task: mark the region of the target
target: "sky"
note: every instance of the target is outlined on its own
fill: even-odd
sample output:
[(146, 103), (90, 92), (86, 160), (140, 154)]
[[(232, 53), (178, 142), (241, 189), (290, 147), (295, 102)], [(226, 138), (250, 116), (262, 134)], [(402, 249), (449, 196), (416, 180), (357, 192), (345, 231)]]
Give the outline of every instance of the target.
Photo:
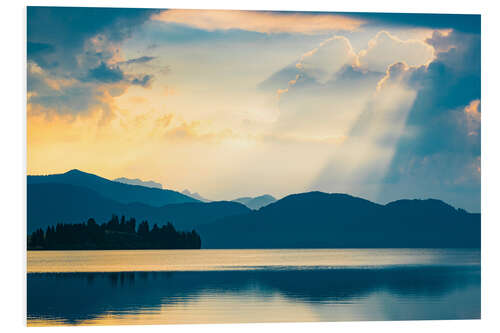
[(212, 200), (230, 200), (237, 197), (270, 194), (278, 198), (291, 194), (314, 190), (355, 195), (383, 204), (400, 198), (436, 198), (472, 212), (480, 212), (481, 145), (481, 54), (480, 15), (233, 11), (209, 10), (27, 7), (27, 174), (53, 174), (78, 169), (111, 179), (124, 177), (158, 181), (165, 188), (181, 191), (187, 189)]

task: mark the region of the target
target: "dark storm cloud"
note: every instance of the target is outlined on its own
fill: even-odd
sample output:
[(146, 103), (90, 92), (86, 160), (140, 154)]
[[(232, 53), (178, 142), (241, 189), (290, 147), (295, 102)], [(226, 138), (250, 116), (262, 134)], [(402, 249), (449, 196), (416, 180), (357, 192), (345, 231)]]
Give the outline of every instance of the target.
[[(75, 57), (83, 51), (85, 41), (99, 33), (105, 34), (110, 41), (118, 42), (131, 35), (134, 28), (147, 20), (157, 10), (141, 9), (102, 8), (68, 7), (27, 7), (27, 37), (28, 43), (51, 45), (55, 52), (40, 55), (37, 62), (41, 66), (57, 61), (62, 65), (73, 65), (76, 61)], [(32, 59), (32, 54), (28, 53), (28, 59)]]
[[(73, 114), (88, 112), (90, 108), (99, 107), (106, 113), (110, 113), (110, 107), (103, 98), (103, 89), (107, 89), (111, 96), (122, 94), (127, 85), (149, 86), (153, 75), (149, 74), (139, 76), (126, 73), (113, 61), (119, 53), (120, 43), (127, 38), (157, 10), (141, 9), (65, 7), (27, 7), (27, 53), (28, 61), (36, 71), (28, 73), (28, 91), (32, 96), (29, 101), (56, 112)], [(144, 56), (126, 61), (123, 64), (144, 63), (151, 61), (153, 57)], [(59, 84), (62, 82), (71, 82), (68, 84)], [(117, 83), (121, 86), (110, 86)]]
[[(470, 43), (460, 45), (438, 55), (437, 59), (430, 64), (427, 69), (423, 66), (410, 75), (409, 81), (418, 91), (416, 99), (408, 117), (407, 126), (418, 127), (420, 135), (419, 140), (401, 141), (400, 147), (408, 146), (416, 154), (423, 155), (441, 151), (463, 151), (465, 145), (463, 129), (451, 123), (455, 116), (464, 116), (463, 110), (471, 101), (481, 98), (480, 57), (480, 36), (462, 36), (461, 39), (467, 38)], [(472, 146), (473, 153), (479, 153), (479, 146)], [(457, 37), (455, 32), (450, 38)]]
[(341, 13), (343, 14), (352, 17), (361, 19), (367, 22), (365, 26), (380, 26), (411, 27), (416, 28), (420, 27), (436, 29), (452, 29), (459, 32), (472, 33), (481, 33), (481, 15), (459, 14), (452, 15), (446, 14), (427, 14), (405, 13)]
[(476, 120), (478, 128), (475, 132), (470, 132), (468, 115), (465, 111), (472, 101), (479, 101), (481, 97), (480, 54), (480, 35), (454, 32), (447, 36), (436, 34), (427, 42), (438, 49), (449, 49), (440, 53), (437, 57), (427, 68), (421, 67), (409, 73), (408, 83), (418, 91), (416, 98), (407, 118), (406, 127), (413, 132), (414, 136), (403, 137), (397, 144), (397, 149), (385, 179), (386, 184), (381, 194), (381, 199), (390, 199), (391, 193), (397, 196), (405, 192), (404, 188), (412, 188), (417, 193), (439, 193), (443, 199), (453, 200), (457, 205), (476, 211), (480, 210), (480, 156), (481, 152), (480, 109)]

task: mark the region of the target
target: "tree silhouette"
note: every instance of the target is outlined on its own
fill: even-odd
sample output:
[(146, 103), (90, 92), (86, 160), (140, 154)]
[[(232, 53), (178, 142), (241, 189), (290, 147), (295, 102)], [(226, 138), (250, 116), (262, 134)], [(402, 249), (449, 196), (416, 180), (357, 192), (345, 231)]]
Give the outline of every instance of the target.
[(98, 225), (94, 219), (90, 218), (86, 223), (72, 224), (67, 224), (59, 223), (54, 226), (48, 226), (45, 234), (41, 228), (33, 232), (28, 238), (28, 249), (33, 250), (66, 250), (89, 249), (197, 249), (201, 248), (201, 238), (195, 231), (187, 232), (177, 231), (171, 222), (169, 222), (160, 228), (156, 223), (150, 231), (148, 222), (144, 221), (140, 223), (136, 232), (136, 222), (135, 218), (131, 218), (127, 221), (124, 215), (120, 220), (117, 215), (113, 215), (108, 222)]

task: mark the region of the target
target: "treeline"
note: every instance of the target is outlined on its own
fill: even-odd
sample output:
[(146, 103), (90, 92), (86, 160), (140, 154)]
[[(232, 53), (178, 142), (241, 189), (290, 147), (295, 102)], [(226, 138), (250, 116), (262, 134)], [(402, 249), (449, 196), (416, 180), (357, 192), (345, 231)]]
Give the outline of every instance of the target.
[(87, 222), (76, 224), (58, 224), (54, 226), (50, 226), (45, 230), (39, 229), (32, 233), (28, 238), (28, 250), (71, 250), (126, 249), (201, 249), (201, 239), (195, 230), (189, 232), (177, 231), (170, 222), (160, 227), (156, 224), (150, 227), (148, 221), (143, 221), (136, 227), (136, 222), (135, 218), (131, 218), (127, 221), (123, 215), (120, 220), (115, 214), (109, 221), (100, 225), (91, 217)]

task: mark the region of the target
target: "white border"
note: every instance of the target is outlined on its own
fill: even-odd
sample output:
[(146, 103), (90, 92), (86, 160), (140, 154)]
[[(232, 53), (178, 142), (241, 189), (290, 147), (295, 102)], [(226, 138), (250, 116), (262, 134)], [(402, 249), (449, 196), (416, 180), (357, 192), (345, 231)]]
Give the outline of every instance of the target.
[[(498, 174), (500, 167), (497, 143), (500, 143), (498, 89), (498, 42), (499, 24), (498, 5), (492, 2), (479, 0), (466, 2), (426, 0), (407, 2), (392, 0), (336, 2), (320, 0), (299, 1), (295, 0), (280, 1), (245, 0), (240, 2), (217, 0), (206, 1), (148, 0), (107, 0), (77, 1), (73, 0), (25, 1), (2, 3), (1, 13), (2, 35), (2, 64), (0, 117), (1, 155), (0, 239), (2, 264), (0, 303), (1, 326), (8, 331), (25, 329), (26, 297), (25, 280), (26, 188), (26, 124), (25, 109), (26, 5), (115, 7), (241, 9), (327, 11), (433, 13), (467, 13), (482, 14), (482, 167), (482, 211), (483, 215), (482, 230), (482, 320), (470, 321), (357, 322), (298, 324), (194, 325), (134, 326), (56, 328), (63, 331), (74, 329), (111, 332), (134, 332), (138, 330), (156, 331), (191, 332), (202, 330), (206, 332), (252, 332), (262, 330), (274, 330), (292, 332), (311, 330), (315, 332), (330, 332), (334, 330), (353, 332), (392, 332), (453, 331), (457, 332), (492, 331), (498, 324), (499, 308), (499, 259), (500, 217), (496, 208), (499, 204), (498, 189), (500, 184)], [(55, 328), (35, 328), (50, 331)]]

